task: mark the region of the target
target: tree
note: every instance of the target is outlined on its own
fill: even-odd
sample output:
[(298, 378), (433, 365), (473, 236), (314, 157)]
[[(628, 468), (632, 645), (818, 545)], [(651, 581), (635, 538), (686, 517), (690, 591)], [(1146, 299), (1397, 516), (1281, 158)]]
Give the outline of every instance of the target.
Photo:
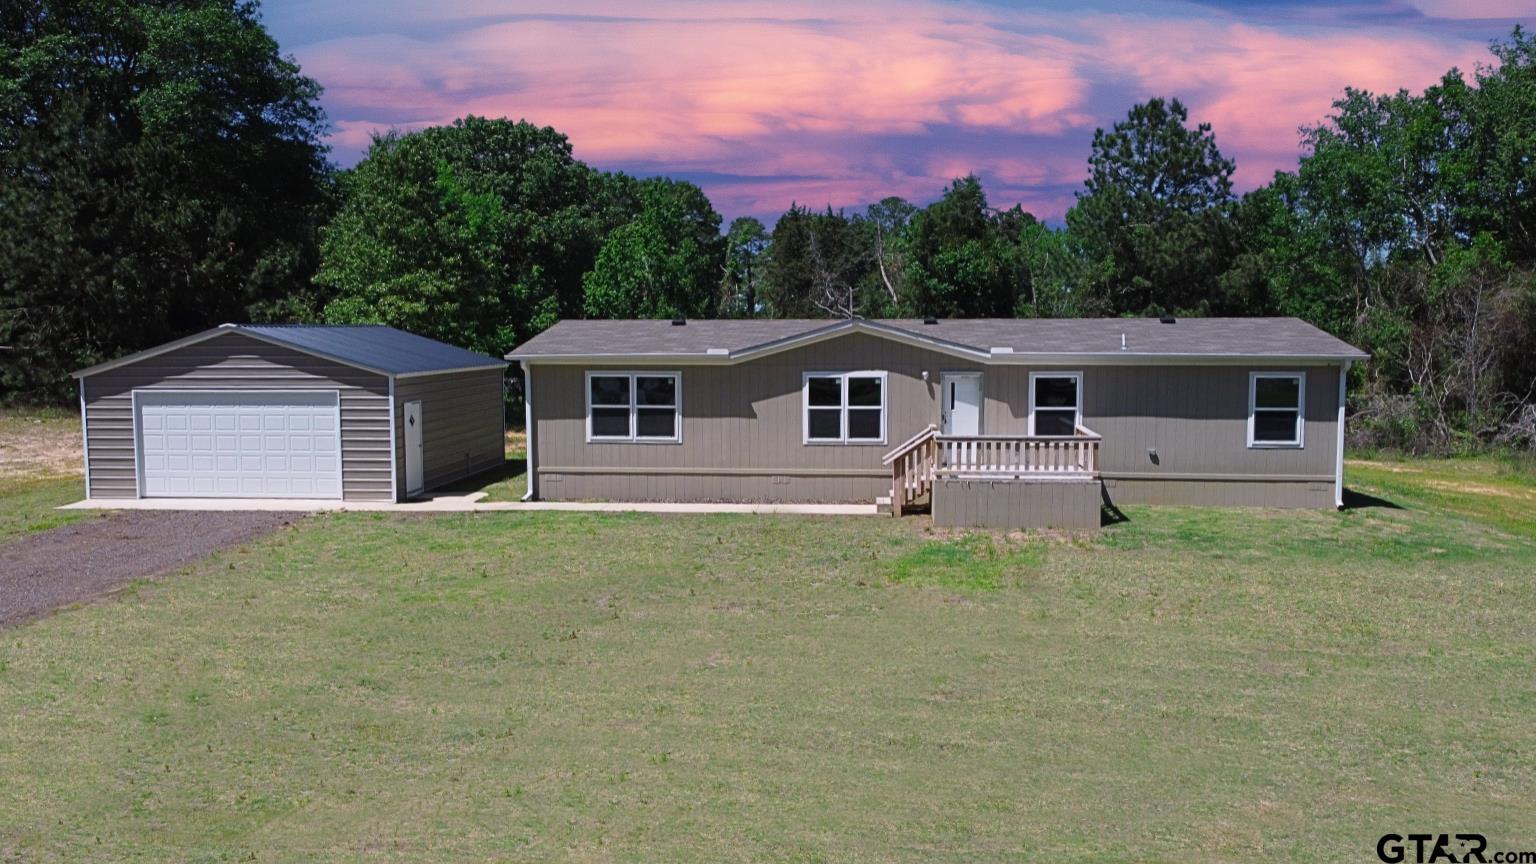
[(721, 220), (702, 191), (692, 183), (652, 177), (635, 183), (640, 208), (632, 220), (614, 230), (604, 241), (592, 271), (583, 276), (584, 312), (590, 317), (631, 318), (714, 317), (719, 301), (714, 277), (721, 267), (723, 246), (719, 231)]
[(1017, 208), (1000, 215), (990, 209), (978, 178), (971, 176), (954, 181), (939, 200), (913, 215), (907, 245), (907, 293), (903, 306), (911, 313), (944, 317), (999, 317), (1011, 315), (1026, 277), (1017, 241), (1024, 226), (1035, 219)]
[(563, 317), (579, 317), (585, 307), (582, 276), (593, 267), (602, 238), (637, 208), (633, 193), (622, 183), (610, 181), (574, 158), (565, 135), (527, 123), (471, 117), (406, 135), (391, 133), (374, 138), (367, 155), (345, 178), (346, 202), (324, 233), (321, 267), (315, 281), (335, 293), (324, 314), (332, 323), (386, 323), (496, 356)]
[(754, 317), (759, 313), (761, 287), (763, 280), (764, 263), (770, 240), (770, 234), (760, 221), (753, 217), (739, 217), (732, 221), (726, 233), (720, 304), (721, 317), (734, 318)]
[(67, 392), (67, 371), (224, 322), (280, 314), (284, 298), (303, 291), (316, 263), (316, 229), (332, 208), (318, 85), (303, 75), (262, 27), (255, 3), (235, 0), (84, 0), (36, 0), (0, 5), (0, 342), (15, 349), (0, 356), (0, 399), (57, 399)]
[(875, 266), (874, 270), (888, 299), (888, 308), (894, 311), (901, 308), (909, 292), (907, 268), (910, 225), (920, 209), (903, 198), (892, 196), (869, 206), (866, 213), (866, 223), (872, 246), (870, 254)]
[(778, 318), (813, 317), (845, 318), (863, 314), (867, 304), (861, 302), (861, 285), (867, 285), (871, 261), (858, 222), (829, 207), (824, 213), (814, 213), (798, 205), (792, 205), (775, 226), (768, 252), (768, 264), (763, 294), (764, 304), (770, 316)]
[(1220, 293), (1219, 278), (1230, 262), (1229, 211), (1233, 202), (1231, 179), (1235, 166), (1218, 151), (1209, 123), (1188, 128), (1188, 111), (1180, 101), (1156, 98), (1132, 108), (1126, 120), (1094, 133), (1086, 187), (1067, 216), (1068, 225), (1090, 255), (1102, 261), (1101, 278), (1091, 287), (1097, 311), (1105, 313), (1145, 313), (1161, 311), (1228, 311), (1232, 305)]
[(1065, 229), (1057, 230), (1037, 220), (1022, 227), (1016, 242), (1023, 270), (1027, 274), (1023, 288), (1016, 300), (1013, 314), (1018, 317), (1072, 317), (1078, 314), (1083, 286), (1094, 281), (1091, 272), (1092, 262), (1084, 256), (1075, 236)]
[(1475, 88), (1467, 86), (1455, 69), (1430, 93), (1446, 106), (1444, 112), (1452, 121), (1444, 129), (1453, 142), (1441, 172), (1461, 212), (1467, 237), (1483, 232), (1502, 238), (1511, 262), (1536, 261), (1536, 160), (1531, 155), (1536, 151), (1536, 38), (1517, 24), (1507, 40), (1493, 42), (1490, 48), (1498, 64), (1477, 67)]

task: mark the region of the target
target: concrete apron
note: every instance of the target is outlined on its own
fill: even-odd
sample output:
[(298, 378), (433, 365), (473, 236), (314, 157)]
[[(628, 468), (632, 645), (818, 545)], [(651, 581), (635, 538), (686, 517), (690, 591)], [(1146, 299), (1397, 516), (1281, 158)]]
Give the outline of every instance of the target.
[(288, 499), (225, 499), (205, 498), (89, 499), (61, 506), (59, 510), (137, 510), (238, 512), (245, 511), (323, 512), (336, 511), (410, 513), (566, 511), (573, 512), (630, 512), (684, 514), (781, 514), (847, 516), (877, 515), (876, 504), (780, 504), (605, 502), (481, 502), (487, 493), (478, 492), (465, 495), (442, 495), (404, 503), (382, 502)]

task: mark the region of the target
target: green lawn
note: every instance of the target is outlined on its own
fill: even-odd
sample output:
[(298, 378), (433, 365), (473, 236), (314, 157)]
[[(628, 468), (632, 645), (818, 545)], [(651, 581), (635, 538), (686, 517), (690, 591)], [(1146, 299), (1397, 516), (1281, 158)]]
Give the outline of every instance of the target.
[(30, 532), (52, 528), (89, 517), (91, 513), (54, 510), (57, 506), (79, 500), (84, 497), (80, 449), (80, 420), (77, 412), (49, 409), (0, 409), (0, 546)]
[(390, 517), (374, 514), (325, 515), (130, 593), (0, 633), (0, 860), (521, 861), (1370, 861), (1381, 833), (1482, 831), (1494, 848), (1536, 848), (1536, 544), (1507, 500), (1498, 519), (1473, 518), (1464, 499), (1505, 495), (1438, 488), (1408, 471), (1351, 467), (1351, 486), (1392, 503), (1340, 513), (1127, 508), (1129, 520), (1088, 541), (929, 533), (920, 518), (673, 517), (552, 513)]
[(83, 482), (80, 478), (41, 477), (37, 478), (0, 478), (0, 546), (30, 532), (53, 528), (94, 516), (90, 511), (61, 511), (54, 508), (80, 500), (84, 497)]

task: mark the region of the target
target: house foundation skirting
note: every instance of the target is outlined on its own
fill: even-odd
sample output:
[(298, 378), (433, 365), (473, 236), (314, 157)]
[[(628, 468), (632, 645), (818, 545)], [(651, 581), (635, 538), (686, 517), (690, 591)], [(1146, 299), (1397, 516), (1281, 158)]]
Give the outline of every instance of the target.
[(1007, 530), (1016, 529), (1049, 528), (1076, 531), (1097, 530), (1101, 523), (1102, 492), (1098, 479), (1086, 477), (1081, 479), (1040, 481), (1020, 480), (942, 479), (935, 481), (932, 493), (932, 514), (935, 527), (975, 527)]
[(1106, 474), (1102, 480), (1105, 494), (1111, 504), (1118, 506), (1147, 504), (1157, 505), (1298, 508), (1330, 508), (1334, 506), (1334, 484), (1332, 478), (1266, 478), (1262, 479), (1118, 477)]

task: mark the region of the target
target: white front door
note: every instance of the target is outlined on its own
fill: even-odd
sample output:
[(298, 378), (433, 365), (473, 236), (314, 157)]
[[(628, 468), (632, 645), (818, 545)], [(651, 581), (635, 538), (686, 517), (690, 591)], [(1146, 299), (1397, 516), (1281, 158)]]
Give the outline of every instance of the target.
[(406, 486), (406, 497), (417, 495), (423, 491), (424, 483), (423, 465), (424, 455), (422, 432), (421, 401), (404, 402), (404, 451)]
[(941, 434), (969, 436), (979, 435), (981, 430), (982, 390), (982, 378), (979, 372), (963, 373), (944, 373), (941, 378)]
[(141, 390), (133, 393), (141, 494), (146, 497), (275, 498), (341, 498), (339, 395), (336, 391), (282, 392), (198, 392)]

